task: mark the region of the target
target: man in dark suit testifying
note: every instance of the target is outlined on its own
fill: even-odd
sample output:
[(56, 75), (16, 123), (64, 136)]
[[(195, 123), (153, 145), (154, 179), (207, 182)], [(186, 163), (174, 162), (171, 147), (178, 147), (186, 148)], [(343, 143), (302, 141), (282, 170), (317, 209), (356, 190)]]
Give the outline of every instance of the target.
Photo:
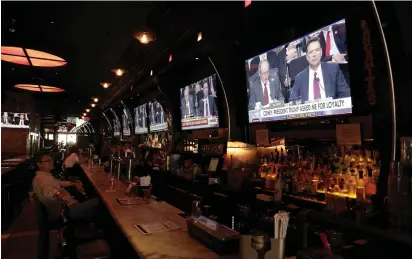
[(323, 99), (330, 97), (334, 99), (341, 98), (350, 97), (351, 95), (350, 89), (338, 64), (334, 63), (321, 63), (322, 54), (322, 50), (319, 38), (316, 37), (309, 40), (307, 44), (307, 49), (306, 56), (309, 66), (297, 75), (296, 76), (290, 99), (292, 101), (300, 100), (303, 102), (310, 100)]
[(279, 100), (283, 99), (283, 95), (281, 89), (281, 85), (278, 74), (277, 69), (273, 71), (276, 73), (271, 73), (269, 66), (269, 62), (265, 59), (260, 61), (258, 70), (259, 78), (254, 81), (250, 87), (249, 106), (249, 110), (260, 109), (260, 106), (264, 106), (271, 103), (275, 100)]
[(214, 97), (209, 95), (209, 86), (207, 81), (205, 79), (203, 86), (203, 99), (200, 101), (199, 106), (200, 115), (203, 117), (217, 116), (217, 109)]

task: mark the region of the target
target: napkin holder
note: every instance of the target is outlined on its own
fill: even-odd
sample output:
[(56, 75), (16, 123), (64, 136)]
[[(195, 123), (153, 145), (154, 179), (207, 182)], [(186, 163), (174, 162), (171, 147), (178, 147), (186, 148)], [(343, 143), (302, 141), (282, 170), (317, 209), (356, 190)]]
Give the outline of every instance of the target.
[(214, 221), (202, 216), (198, 217), (194, 217), (190, 216), (186, 220), (189, 235), (200, 242), (213, 251), (220, 255), (234, 254), (238, 253), (239, 249), (240, 234), (236, 231)]

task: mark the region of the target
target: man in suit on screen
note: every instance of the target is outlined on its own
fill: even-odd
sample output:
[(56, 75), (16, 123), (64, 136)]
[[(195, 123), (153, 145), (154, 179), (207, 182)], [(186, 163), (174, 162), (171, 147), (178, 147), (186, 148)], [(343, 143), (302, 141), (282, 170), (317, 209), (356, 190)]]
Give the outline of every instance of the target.
[(269, 67), (269, 63), (265, 58), (259, 62), (258, 73), (259, 77), (252, 83), (250, 87), (249, 106), (249, 110), (259, 109), (261, 105), (262, 106), (268, 105), (276, 100), (284, 100), (283, 96), (280, 82), (277, 69), (270, 71)]
[(345, 61), (345, 57), (347, 53), (346, 41), (345, 24), (341, 23), (342, 24), (336, 24), (324, 27), (318, 35), (319, 40), (323, 51), (322, 56), (322, 61), (327, 62), (327, 61), (336, 62), (340, 62)]
[(190, 117), (194, 115), (194, 105), (193, 96), (189, 94), (189, 88), (187, 85), (184, 90), (184, 95), (181, 101), (181, 105), (182, 119), (187, 118), (185, 117)]
[(308, 67), (298, 74), (296, 76), (290, 99), (293, 101), (301, 100), (303, 102), (320, 99), (331, 98), (335, 99), (340, 98), (350, 97), (351, 95), (350, 89), (341, 70), (340, 69), (338, 64), (334, 63), (321, 63), (322, 54), (322, 50), (319, 38), (315, 37), (310, 39), (307, 44), (306, 58), (309, 64)]
[(207, 78), (204, 82), (203, 87), (203, 98), (200, 102), (199, 107), (199, 112), (202, 117), (206, 117), (215, 116), (217, 115), (217, 109), (214, 97), (209, 95), (209, 86), (207, 80)]

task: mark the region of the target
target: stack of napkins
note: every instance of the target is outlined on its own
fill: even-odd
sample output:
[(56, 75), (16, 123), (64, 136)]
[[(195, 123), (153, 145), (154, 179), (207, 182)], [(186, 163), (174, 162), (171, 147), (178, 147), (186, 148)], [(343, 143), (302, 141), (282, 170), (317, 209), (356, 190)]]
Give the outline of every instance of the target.
[(140, 177), (140, 186), (149, 186), (151, 182), (151, 178), (150, 176), (146, 176), (144, 177)]

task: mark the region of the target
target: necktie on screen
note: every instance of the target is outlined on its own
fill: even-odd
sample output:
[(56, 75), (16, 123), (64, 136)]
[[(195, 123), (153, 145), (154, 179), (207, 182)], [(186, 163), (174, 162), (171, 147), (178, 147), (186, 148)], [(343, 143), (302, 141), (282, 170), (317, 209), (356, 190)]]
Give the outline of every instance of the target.
[(321, 98), (319, 82), (318, 80), (319, 80), (317, 76), (317, 75), (316, 71), (314, 74), (313, 85), (313, 95), (315, 100)]
[(326, 41), (326, 46), (325, 55), (328, 56), (330, 55), (331, 43), (330, 31), (327, 32)]
[(207, 118), (209, 115), (209, 111), (208, 102), (208, 98), (206, 98), (206, 114)]
[(268, 93), (267, 84), (264, 84), (264, 98), (265, 102), (264, 105), (268, 104), (269, 102), (269, 97)]

